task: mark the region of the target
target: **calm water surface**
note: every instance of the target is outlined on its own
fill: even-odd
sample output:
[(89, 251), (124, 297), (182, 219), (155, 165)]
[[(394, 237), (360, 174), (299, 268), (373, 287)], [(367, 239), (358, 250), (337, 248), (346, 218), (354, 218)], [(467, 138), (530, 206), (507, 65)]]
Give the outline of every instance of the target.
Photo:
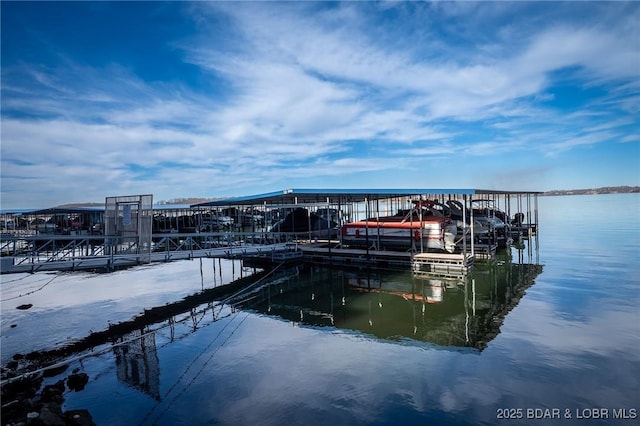
[[(413, 277), (407, 272), (326, 269), (317, 267), (278, 270), (266, 280), (263, 288), (240, 301), (235, 309), (215, 303), (205, 303), (163, 322), (121, 338), (119, 345), (95, 348), (101, 353), (72, 362), (71, 366), (87, 373), (91, 380), (84, 391), (66, 393), (65, 409), (87, 408), (99, 425), (163, 424), (189, 424), (446, 424), (637, 424), (638, 419), (613, 419), (614, 414), (640, 415), (640, 194), (540, 198), (539, 252), (532, 246), (502, 254), (494, 264), (479, 266), (467, 280), (439, 280)], [(108, 274), (44, 274), (2, 276), (2, 362), (14, 353), (49, 348), (106, 328), (108, 322), (126, 321), (146, 308), (162, 305), (254, 272), (235, 263), (208, 259), (149, 266)], [(535, 409), (558, 409), (561, 419), (534, 420)], [(607, 419), (585, 419), (597, 409), (606, 409)], [(34, 304), (28, 311), (14, 309), (22, 303)], [(524, 418), (519, 420), (499, 419), (505, 414)]]

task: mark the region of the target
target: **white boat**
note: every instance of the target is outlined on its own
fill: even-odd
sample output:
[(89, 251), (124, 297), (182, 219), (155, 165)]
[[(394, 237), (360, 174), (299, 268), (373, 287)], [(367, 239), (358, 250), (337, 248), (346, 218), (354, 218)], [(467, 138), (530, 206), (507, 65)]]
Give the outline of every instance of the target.
[(342, 245), (351, 246), (366, 246), (380, 248), (411, 249), (429, 251), (440, 251), (453, 252), (456, 246), (455, 241), (457, 230), (455, 222), (446, 217), (433, 215), (424, 210), (425, 202), (416, 202), (415, 207), (406, 212), (402, 211), (394, 216), (388, 216), (347, 223), (342, 226), (341, 233)]

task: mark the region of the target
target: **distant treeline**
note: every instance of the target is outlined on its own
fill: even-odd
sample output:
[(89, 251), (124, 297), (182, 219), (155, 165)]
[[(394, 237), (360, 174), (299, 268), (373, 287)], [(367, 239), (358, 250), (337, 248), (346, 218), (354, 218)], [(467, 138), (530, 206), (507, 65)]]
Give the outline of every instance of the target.
[(543, 195), (547, 196), (568, 195), (585, 195), (602, 194), (625, 193), (636, 193), (640, 192), (640, 186), (617, 186), (615, 187), (605, 187), (585, 189), (561, 190), (553, 190), (544, 192)]

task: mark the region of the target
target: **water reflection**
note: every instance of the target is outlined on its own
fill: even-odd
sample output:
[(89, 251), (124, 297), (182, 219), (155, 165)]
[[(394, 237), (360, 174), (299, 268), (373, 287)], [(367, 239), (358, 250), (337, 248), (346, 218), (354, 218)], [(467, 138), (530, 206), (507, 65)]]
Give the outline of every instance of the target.
[[(195, 299), (179, 311), (168, 304), (164, 309), (168, 314), (163, 321), (143, 326), (112, 341), (117, 380), (157, 401), (150, 413), (151, 417), (167, 410), (182, 391), (172, 394), (179, 382), (191, 383), (200, 375), (210, 359), (234, 332), (226, 329), (240, 311), (256, 311), (266, 316), (284, 319), (295, 325), (341, 329), (404, 345), (425, 344), (438, 348), (449, 348), (479, 354), (498, 333), (505, 316), (520, 300), (542, 269), (541, 265), (512, 263), (509, 255), (489, 264), (476, 265), (474, 272), (465, 280), (454, 280), (435, 277), (414, 276), (410, 271), (339, 269), (306, 265), (277, 270), (248, 287), (249, 291), (241, 291), (224, 299), (224, 303)], [(176, 377), (172, 367), (160, 361), (157, 350), (183, 341), (201, 329), (211, 327), (219, 330), (197, 355), (183, 353), (184, 360), (193, 358), (181, 374)], [(165, 392), (161, 383), (161, 363), (166, 381), (176, 381), (172, 385), (164, 384)]]
[(155, 333), (143, 333), (140, 329), (122, 337), (122, 340), (127, 342), (114, 347), (117, 379), (153, 397), (156, 401), (160, 399), (160, 371), (155, 339)]
[(509, 255), (489, 264), (477, 265), (475, 271), (464, 280), (454, 280), (435, 277), (416, 277), (409, 272), (370, 270), (343, 270), (310, 266), (299, 267), (288, 277), (265, 285), (247, 301), (241, 304), (244, 308), (254, 310), (308, 326), (330, 326), (362, 332), (385, 340), (426, 342), (442, 346), (469, 347), (481, 350), (496, 336), (505, 316), (518, 302), (542, 270), (542, 265), (511, 263)]
[[(172, 424), (193, 410), (192, 402), (182, 399), (185, 394), (197, 400), (203, 388), (209, 389), (210, 383), (225, 382), (225, 392), (254, 395), (256, 383), (282, 390), (278, 384), (303, 378), (291, 364), (282, 365), (282, 374), (289, 374), (288, 379), (274, 383), (261, 381), (265, 361), (277, 369), (280, 349), (288, 354), (304, 352), (305, 358), (318, 349), (309, 350), (310, 340), (301, 349), (294, 344), (301, 334), (287, 335), (276, 331), (274, 317), (290, 321), (293, 325), (330, 330), (343, 329), (355, 334), (398, 344), (384, 352), (402, 351), (408, 346), (428, 346), (479, 354), (498, 333), (505, 316), (520, 300), (542, 270), (540, 265), (512, 262), (509, 253), (492, 263), (476, 265), (474, 272), (463, 281), (431, 277), (415, 276), (409, 271), (342, 269), (305, 265), (244, 277), (244, 289), (224, 298), (190, 296), (178, 302), (153, 309), (149, 321), (132, 320), (131, 325), (143, 325), (135, 329), (128, 327), (129, 333), (111, 340), (117, 379), (131, 391), (122, 391), (121, 399), (143, 410), (130, 415), (142, 424), (158, 422)], [(112, 413), (92, 404), (91, 394), (76, 397), (73, 403), (81, 407), (89, 406), (98, 418), (113, 420)], [(358, 340), (333, 340), (330, 333), (315, 334), (315, 341), (359, 346)], [(257, 344), (254, 327), (270, 327), (269, 338)], [(327, 366), (340, 381), (343, 370)], [(238, 377), (255, 379), (246, 383), (239, 381)], [(319, 361), (307, 360), (317, 369)], [(285, 392), (283, 397), (287, 400), (292, 396)], [(256, 345), (270, 350), (256, 350)], [(204, 406), (213, 404), (208, 398)], [(405, 374), (400, 369), (394, 374)]]

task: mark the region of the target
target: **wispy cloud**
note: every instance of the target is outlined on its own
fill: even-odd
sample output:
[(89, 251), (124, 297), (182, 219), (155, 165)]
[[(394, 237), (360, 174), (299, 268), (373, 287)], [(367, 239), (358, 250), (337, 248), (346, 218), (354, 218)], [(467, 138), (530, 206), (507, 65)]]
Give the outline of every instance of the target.
[[(449, 166), (467, 158), (487, 158), (494, 162), (514, 156), (560, 158), (564, 152), (619, 141), (637, 142), (630, 133), (638, 121), (640, 39), (635, 24), (640, 17), (640, 8), (633, 4), (585, 4), (579, 8), (565, 3), (556, 9), (537, 3), (224, 3), (175, 4), (191, 26), (182, 38), (148, 41), (180, 52), (184, 66), (192, 66), (194, 75), (157, 79), (144, 78), (137, 68), (113, 60), (94, 63), (77, 56), (62, 44), (47, 40), (48, 62), (6, 57), (3, 49), (2, 90), (2, 205), (47, 205), (98, 198), (120, 192), (154, 192), (157, 198), (228, 195), (290, 187), (301, 177), (319, 187), (339, 175), (346, 186), (367, 186), (370, 181), (398, 182), (383, 176), (397, 166), (407, 179), (425, 181), (424, 164), (436, 172), (429, 177), (430, 185), (447, 186), (456, 181), (476, 186), (478, 179)], [(565, 83), (580, 88), (585, 99), (574, 110), (561, 106), (562, 98), (554, 95), (554, 88)], [(3, 45), (16, 42), (3, 32)], [(18, 191), (27, 176), (29, 189)]]

